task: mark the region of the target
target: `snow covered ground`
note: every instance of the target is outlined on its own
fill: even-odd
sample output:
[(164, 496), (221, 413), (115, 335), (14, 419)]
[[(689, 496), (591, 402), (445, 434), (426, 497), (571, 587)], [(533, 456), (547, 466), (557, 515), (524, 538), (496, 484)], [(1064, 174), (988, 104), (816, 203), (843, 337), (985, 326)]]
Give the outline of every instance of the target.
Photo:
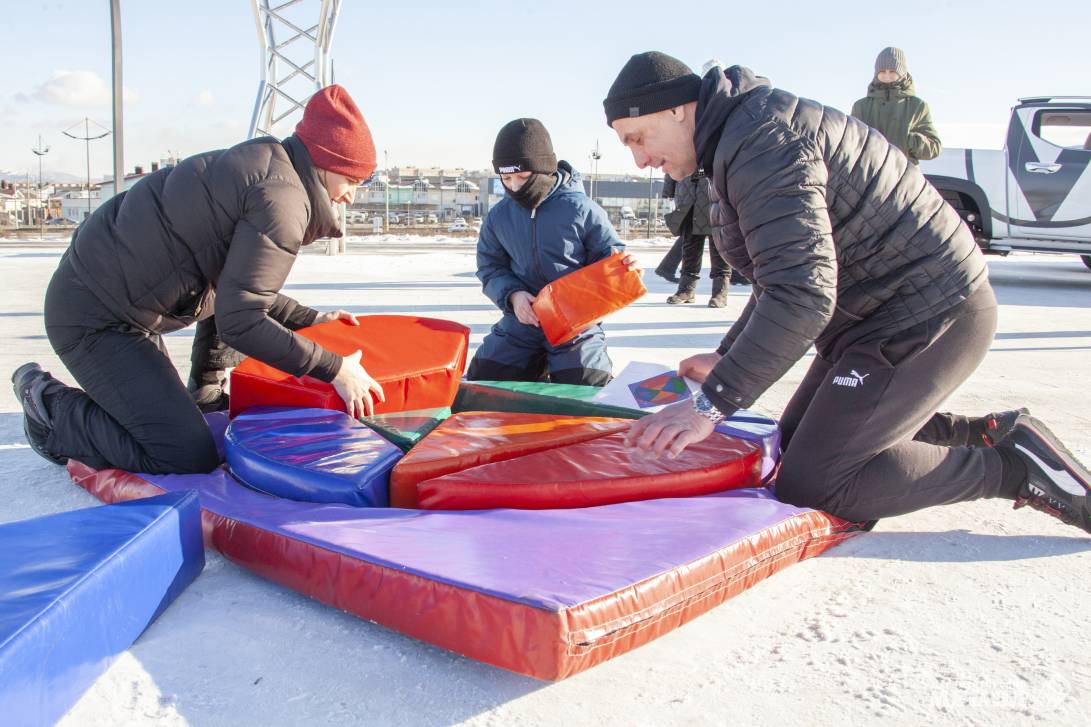
[[(796, 565), (654, 643), (558, 684), (542, 683), (473, 662), (370, 624), (259, 579), (210, 551), (205, 572), (79, 702), (62, 723), (68, 725), (269, 725), (750, 724), (966, 723), (987, 724), (1037, 723), (1087, 725), (1091, 711), (1091, 652), (1088, 648), (1091, 540), (1035, 511), (1012, 512), (1003, 502), (979, 502), (927, 511), (891, 520), (821, 557)], [(1025, 405), (1050, 424), (1084, 460), (1091, 463), (1091, 274), (1075, 257), (1017, 256), (989, 261), (1001, 306), (999, 334), (985, 363), (949, 402), (952, 410), (975, 413)], [(411, 313), (453, 318), (470, 326), (475, 346), (497, 316), (474, 277), (470, 239), (353, 238), (348, 256), (328, 257), (315, 251), (300, 257), (286, 292), (317, 307), (368, 313)], [(673, 364), (690, 353), (712, 350), (744, 302), (746, 288), (734, 288), (726, 311), (703, 307), (710, 285), (703, 279), (698, 306), (666, 306), (672, 286), (648, 273), (649, 296), (606, 322), (615, 368), (635, 359)], [(0, 369), (6, 377), (19, 364), (32, 359), (65, 376), (44, 335), (41, 310), (45, 286), (62, 252), (58, 242), (0, 242)], [(4, 387), (0, 405), (0, 523), (94, 505), (96, 501), (26, 447), (14, 396)], [(805, 370), (805, 359), (761, 400), (759, 408), (777, 415)], [(192, 329), (168, 337), (175, 364), (185, 372)], [(649, 271), (663, 251), (663, 240), (632, 245)]]

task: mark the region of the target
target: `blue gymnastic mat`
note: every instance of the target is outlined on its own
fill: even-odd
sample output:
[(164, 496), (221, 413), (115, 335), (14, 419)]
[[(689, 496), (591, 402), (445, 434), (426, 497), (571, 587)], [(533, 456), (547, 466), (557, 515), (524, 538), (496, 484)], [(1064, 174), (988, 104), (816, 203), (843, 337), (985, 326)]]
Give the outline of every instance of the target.
[(403, 454), (402, 450), (368, 427), (342, 412), (313, 408), (259, 408), (251, 409), (232, 420), (226, 431), (224, 448), (227, 462), (233, 474), (242, 482), (258, 491), (295, 501), (348, 504), (358, 507), (387, 507), (389, 502), (389, 479), (391, 470)]
[(120, 653), (127, 649), (205, 566), (199, 502), (195, 491), (181, 491), (145, 499), (57, 514), (0, 526), (0, 723), (11, 725), (50, 725), (60, 719)]

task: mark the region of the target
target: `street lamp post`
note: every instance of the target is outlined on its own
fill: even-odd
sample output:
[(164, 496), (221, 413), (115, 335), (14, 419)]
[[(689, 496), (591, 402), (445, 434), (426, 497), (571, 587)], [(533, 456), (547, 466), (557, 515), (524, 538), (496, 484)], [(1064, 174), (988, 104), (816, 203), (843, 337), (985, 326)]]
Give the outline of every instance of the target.
[[(90, 119), (85, 117), (84, 122), (84, 136), (78, 136), (70, 133), (71, 129), (76, 128), (77, 124), (62, 132), (65, 135), (77, 140), (81, 140), (85, 141), (85, 145), (87, 184), (87, 213), (89, 217), (91, 213), (90, 178), (90, 168), (89, 145), (89, 141), (104, 138), (110, 134), (111, 132), (100, 124), (95, 124), (100, 128), (104, 129), (104, 133), (94, 136), (90, 135), (89, 130)], [(124, 175), (119, 179), (115, 178), (115, 194), (121, 191), (124, 184)]]
[(652, 209), (653, 190), (654, 186), (653, 177), (653, 169), (649, 166), (649, 180), (648, 203), (648, 223), (647, 227), (646, 238), (651, 238), (651, 229), (654, 223), (654, 217)]
[(390, 181), (389, 170), (388, 153), (384, 149), (384, 173), (383, 178), (385, 194), (385, 207), (384, 228), (386, 232), (389, 232), (390, 201), (389, 190)]
[(590, 155), (590, 163), (591, 167), (589, 171), (591, 176), (590, 183), (590, 192), (589, 197), (594, 201), (594, 190), (595, 176), (597, 171), (598, 161), (601, 157), (599, 150), (599, 142), (596, 138), (595, 146)]
[(40, 134), (38, 140), (38, 145), (32, 148), (32, 152), (38, 156), (39, 168), (39, 179), (38, 190), (39, 210), (40, 236), (44, 237), (44, 216), (42, 202), (42, 158), (49, 150), (49, 146), (43, 146)]
[[(112, 91), (113, 155), (114, 180), (124, 180), (123, 142), (123, 95), (122, 72), (122, 37), (120, 0), (111, 0), (110, 5), (111, 27)], [(115, 184), (115, 194), (123, 190)]]

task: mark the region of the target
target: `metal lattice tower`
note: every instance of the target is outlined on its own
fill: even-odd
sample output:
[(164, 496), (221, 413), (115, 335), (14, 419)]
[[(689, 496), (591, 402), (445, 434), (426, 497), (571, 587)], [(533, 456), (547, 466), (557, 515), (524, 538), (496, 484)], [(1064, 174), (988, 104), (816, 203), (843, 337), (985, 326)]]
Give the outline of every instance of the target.
[[(249, 130), (249, 138), (266, 135), (283, 136), (274, 132), (276, 127), (303, 110), (307, 101), (314, 92), (333, 83), (331, 46), (341, 0), (284, 0), (278, 3), (267, 0), (251, 0), (257, 28), (261, 57), (261, 74), (256, 101)], [(317, 23), (312, 22), (315, 6), (319, 10)]]

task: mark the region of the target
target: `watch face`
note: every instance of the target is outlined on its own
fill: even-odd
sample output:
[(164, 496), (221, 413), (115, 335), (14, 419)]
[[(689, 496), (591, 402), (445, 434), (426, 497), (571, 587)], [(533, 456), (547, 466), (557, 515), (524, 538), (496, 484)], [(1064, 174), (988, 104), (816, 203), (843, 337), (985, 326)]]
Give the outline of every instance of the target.
[(719, 421), (724, 418), (723, 414), (719, 411), (707, 396), (700, 392), (694, 399), (694, 408), (697, 413), (714, 423)]

